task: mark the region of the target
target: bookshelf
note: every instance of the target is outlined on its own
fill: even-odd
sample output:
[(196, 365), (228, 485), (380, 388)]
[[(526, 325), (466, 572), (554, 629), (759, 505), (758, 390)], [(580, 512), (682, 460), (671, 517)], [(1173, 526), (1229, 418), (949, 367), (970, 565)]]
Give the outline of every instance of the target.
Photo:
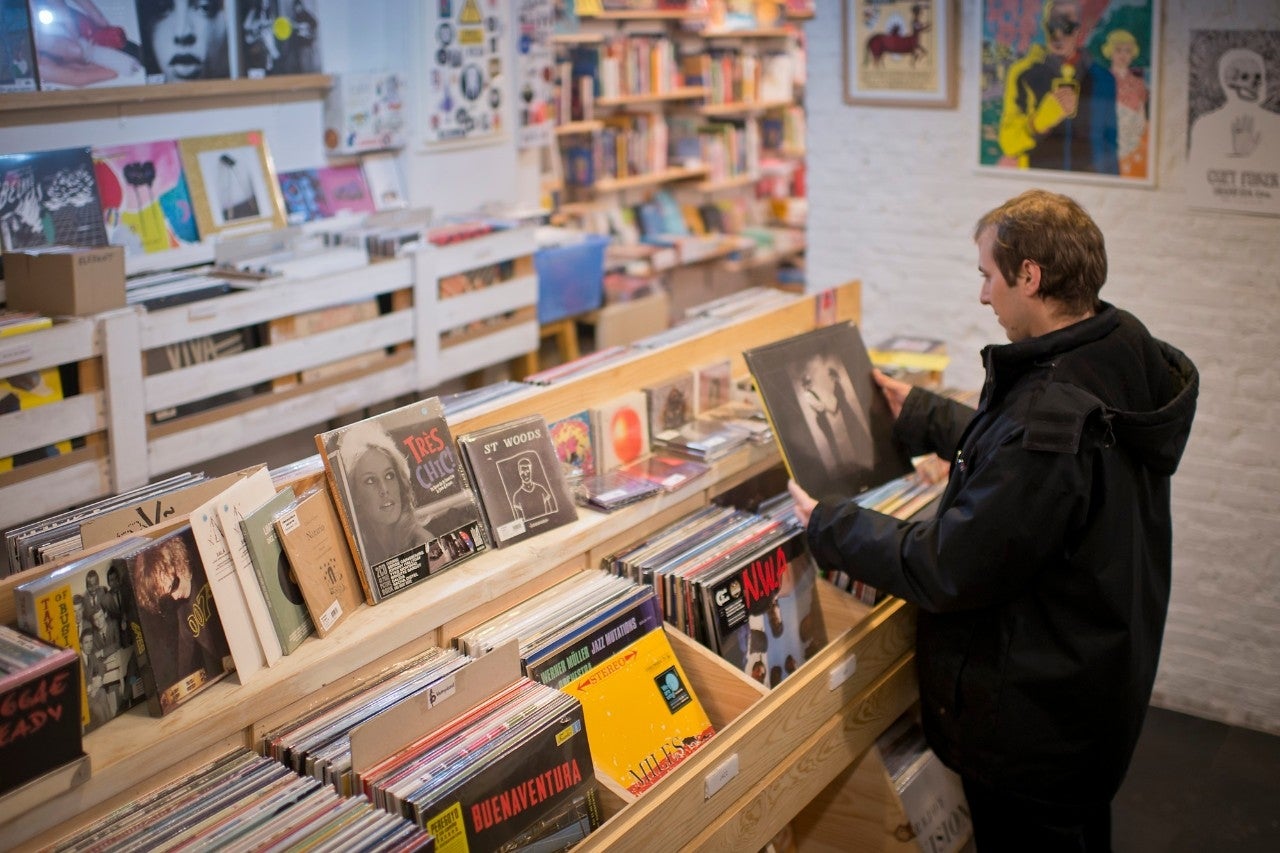
[[(297, 651), (242, 685), (233, 680), (216, 684), (197, 700), (158, 720), (137, 708), (84, 738), (92, 772), (87, 781), (68, 790), (65, 780), (49, 780), (15, 798), (0, 798), (0, 848), (36, 849), (165, 781), (183, 776), (228, 748), (253, 744), (267, 727), (366, 678), (388, 664), (431, 645), (442, 645), (454, 634), (571, 575), (597, 565), (600, 557), (701, 507), (722, 492), (778, 466), (775, 448), (750, 446), (715, 464), (712, 474), (676, 491), (607, 515), (583, 511), (578, 521), (494, 553), (481, 555), (376, 606), (361, 606), (332, 637), (307, 639)], [(714, 654), (674, 633), (672, 642), (719, 729), (717, 736), (640, 799), (606, 794), (604, 825), (581, 845), (584, 850), (652, 850), (654, 826), (662, 826), (664, 849), (757, 849), (802, 809), (812, 821), (813, 800), (854, 763), (875, 739), (916, 698), (911, 653), (915, 614), (905, 603), (891, 599), (872, 609), (823, 584), (819, 602), (830, 639), (826, 647), (775, 690), (767, 693)], [(535, 411), (553, 420), (679, 367), (730, 356), (737, 376), (746, 371), (740, 355), (745, 341), (768, 341), (813, 328), (817, 315), (814, 297), (798, 297), (655, 351), (639, 351), (628, 361), (507, 401), (499, 401), (453, 425), (458, 435)], [(858, 285), (840, 287), (834, 300), (838, 319), (856, 319)], [(0, 581), (0, 600), (10, 601), (11, 580)]]

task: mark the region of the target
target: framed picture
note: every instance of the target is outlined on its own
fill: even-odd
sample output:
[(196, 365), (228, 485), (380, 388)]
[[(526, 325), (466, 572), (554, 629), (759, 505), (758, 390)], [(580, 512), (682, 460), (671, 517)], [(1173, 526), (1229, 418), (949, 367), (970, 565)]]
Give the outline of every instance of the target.
[(226, 231), (244, 232), (284, 227), (286, 221), (283, 202), (264, 136), (260, 130), (237, 133), (179, 139), (179, 145), (200, 234), (206, 236)]
[(1036, 3), (1012, 3), (1001, 0), (982, 0), (979, 168), (996, 173), (1052, 172), (1058, 177), (1153, 185), (1157, 96), (1159, 0), (1046, 0)]
[(843, 0), (843, 61), (845, 102), (856, 105), (954, 108), (956, 100), (958, 17), (955, 13), (955, 0)]
[(1280, 217), (1280, 142), (1280, 30), (1235, 30), (1191, 30), (1190, 37), (1188, 93), (1186, 192), (1190, 207)]

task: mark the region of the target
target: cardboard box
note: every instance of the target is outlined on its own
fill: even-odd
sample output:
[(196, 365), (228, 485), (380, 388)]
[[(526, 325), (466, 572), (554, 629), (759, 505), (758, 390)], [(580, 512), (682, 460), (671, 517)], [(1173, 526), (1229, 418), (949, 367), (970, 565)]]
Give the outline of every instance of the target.
[(36, 253), (5, 253), (6, 298), (9, 309), (32, 311), (51, 316), (68, 315), (89, 315), (126, 305), (124, 249), (118, 245), (90, 248), (61, 247)]
[(662, 331), (670, 327), (670, 298), (664, 290), (658, 290), (650, 294), (631, 301), (607, 305), (594, 313), (595, 337), (595, 348), (600, 349), (617, 345), (627, 345), (637, 340)]

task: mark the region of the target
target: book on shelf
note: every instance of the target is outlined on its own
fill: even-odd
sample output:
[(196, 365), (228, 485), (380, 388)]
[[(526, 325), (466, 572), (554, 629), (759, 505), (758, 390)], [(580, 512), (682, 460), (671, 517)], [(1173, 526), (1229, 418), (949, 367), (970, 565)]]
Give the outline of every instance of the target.
[(892, 436), (893, 420), (886, 400), (872, 379), (872, 365), (856, 325), (847, 322), (818, 328), (783, 340), (746, 350), (743, 355), (758, 387), (789, 473), (809, 494), (819, 500), (848, 497), (911, 471), (910, 461)]
[(364, 601), (363, 588), (337, 512), (327, 486), (322, 484), (301, 493), (295, 502), (282, 508), (272, 521), (318, 636), (324, 638), (348, 617)]
[(48, 575), (19, 584), (13, 591), (18, 628), (55, 646), (72, 649), (80, 655), (83, 667), (78, 677), (80, 699), (77, 714), (86, 732), (94, 730), (146, 698), (125, 613), (124, 586), (119, 568), (113, 565), (113, 558), (137, 548), (145, 540), (131, 536), (121, 543), (71, 561)]
[(540, 415), (531, 415), (458, 437), (458, 446), (468, 473), (479, 495), (491, 541), (500, 548), (577, 520), (577, 513), (545, 419)]
[(36, 641), (7, 626), (0, 625), (0, 733), (0, 761), (5, 770), (0, 774), (0, 795), (82, 756), (79, 695), (76, 684), (79, 661), (75, 650)]
[(439, 398), (431, 397), (344, 427), (316, 435), (316, 443), (325, 461), (327, 478), (369, 603), (375, 604), (487, 548), (480, 508), (458, 456)]
[(561, 689), (581, 702), (594, 766), (633, 795), (641, 795), (708, 740), (715, 732), (663, 629), (658, 627), (635, 640)]
[(280, 541), (274, 521), (275, 516), (287, 506), (295, 502), (295, 493), (291, 487), (286, 487), (258, 507), (246, 512), (240, 520), (240, 527), (254, 574), (264, 595), (272, 625), (284, 656), (290, 654), (315, 630), (291, 564)]
[(233, 668), (228, 639), (219, 616), (219, 611), (189, 523), (114, 560), (112, 564), (120, 569), (125, 591), (123, 601), (151, 715), (164, 716), (228, 675)]

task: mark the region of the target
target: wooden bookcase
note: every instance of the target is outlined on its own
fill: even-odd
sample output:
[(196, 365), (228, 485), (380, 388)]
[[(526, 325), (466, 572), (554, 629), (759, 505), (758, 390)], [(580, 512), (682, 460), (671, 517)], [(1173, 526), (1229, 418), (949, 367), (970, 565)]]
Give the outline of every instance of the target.
[[(254, 745), (263, 729), (363, 680), (385, 666), (429, 645), (445, 645), (454, 634), (573, 574), (595, 567), (604, 555), (688, 514), (723, 492), (780, 464), (775, 448), (749, 447), (715, 464), (713, 473), (680, 490), (606, 515), (583, 510), (577, 522), (499, 551), (485, 553), (374, 607), (361, 606), (337, 633), (323, 640), (311, 637), (297, 651), (242, 685), (233, 680), (217, 684), (191, 704), (157, 720), (137, 708), (84, 738), (93, 772), (85, 783), (69, 788), (65, 779), (51, 780), (0, 800), (0, 848), (35, 849), (163, 782), (186, 774), (227, 748)], [(894, 599), (870, 609), (822, 583), (819, 601), (830, 640), (825, 648), (774, 691), (767, 692), (712, 653), (671, 631), (675, 647), (718, 729), (717, 736), (637, 801), (613, 789), (605, 795), (607, 821), (579, 849), (652, 851), (655, 831), (661, 831), (663, 849), (758, 849), (842, 775), (916, 696), (912, 662), (914, 610)], [(737, 376), (746, 371), (740, 353), (744, 347), (806, 331), (818, 322), (815, 298), (800, 297), (659, 350), (638, 353), (627, 361), (472, 414), (452, 426), (458, 434), (535, 411), (553, 420), (678, 368), (730, 356)], [(838, 319), (857, 319), (858, 285), (841, 287), (835, 302)], [(8, 595), (12, 582), (0, 581), (0, 596)]]

